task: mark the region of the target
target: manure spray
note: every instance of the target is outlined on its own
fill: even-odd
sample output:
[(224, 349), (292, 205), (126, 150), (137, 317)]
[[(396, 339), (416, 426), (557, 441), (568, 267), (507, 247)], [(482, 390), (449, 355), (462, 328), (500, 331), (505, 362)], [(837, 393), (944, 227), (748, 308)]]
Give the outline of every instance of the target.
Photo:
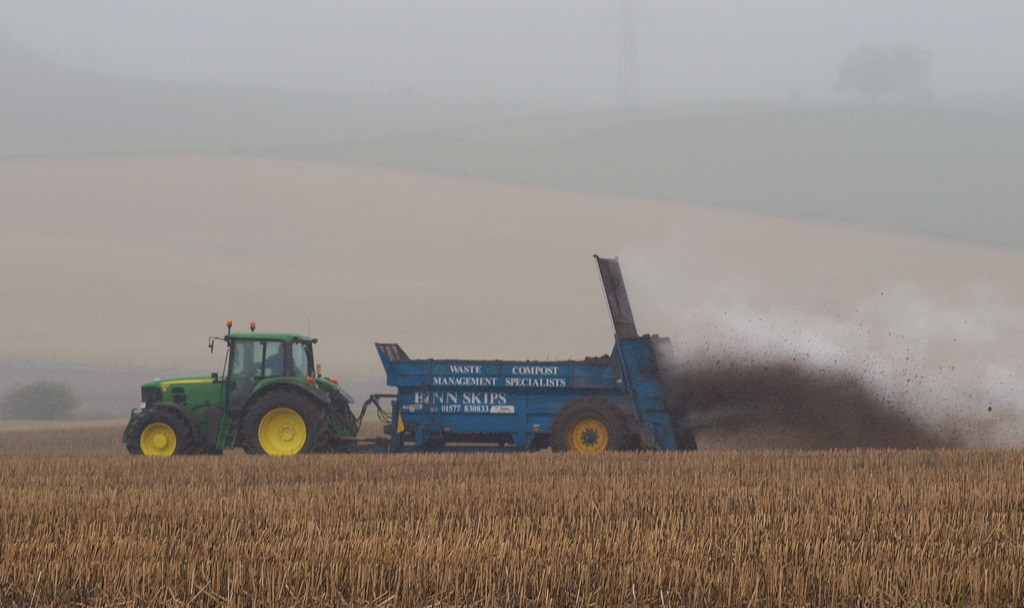
[(674, 351), (662, 357), (662, 370), (671, 408), (684, 412), (696, 432), (698, 448), (777, 449), (1011, 447), (1024, 445), (1024, 378), (1024, 358), (1018, 337), (1024, 335), (1023, 306), (999, 294), (999, 288), (981, 281), (950, 286), (929, 282), (867, 283), (861, 296), (834, 297), (827, 282), (784, 287), (756, 276), (724, 275), (713, 281), (692, 277), (694, 265), (667, 261), (651, 253), (626, 256), (633, 291), (645, 294), (636, 301), (657, 302), (654, 320), (644, 321), (671, 337)]

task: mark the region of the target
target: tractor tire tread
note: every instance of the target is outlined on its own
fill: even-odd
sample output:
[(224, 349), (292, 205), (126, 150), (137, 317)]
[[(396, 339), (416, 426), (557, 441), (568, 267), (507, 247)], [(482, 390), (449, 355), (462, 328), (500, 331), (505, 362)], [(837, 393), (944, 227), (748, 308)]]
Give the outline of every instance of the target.
[(302, 417), (306, 426), (307, 440), (298, 453), (304, 454), (313, 453), (320, 453), (328, 451), (329, 443), (328, 423), (322, 407), (315, 403), (312, 398), (297, 391), (288, 389), (273, 389), (257, 396), (246, 406), (240, 426), (240, 434), (245, 452), (249, 454), (266, 454), (259, 441), (259, 428), (264, 416), (273, 409), (284, 407), (292, 409)]
[(158, 405), (149, 407), (139, 415), (127, 433), (126, 446), (130, 455), (143, 455), (140, 438), (143, 432), (148, 425), (155, 423), (164, 423), (171, 427), (175, 434), (176, 438), (175, 456), (190, 454), (195, 450), (194, 440), (188, 422), (172, 410), (160, 407)]

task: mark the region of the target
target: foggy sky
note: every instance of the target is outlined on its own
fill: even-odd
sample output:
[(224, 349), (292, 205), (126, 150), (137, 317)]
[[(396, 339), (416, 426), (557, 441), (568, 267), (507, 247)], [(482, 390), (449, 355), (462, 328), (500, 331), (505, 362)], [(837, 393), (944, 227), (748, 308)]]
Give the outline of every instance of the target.
[[(615, 104), (621, 91), (622, 0), (445, 0), (379, 0), (356, 2), (241, 0), (160, 2), (153, 0), (6, 0), (0, 4), (0, 35), (60, 63), (131, 76), (357, 91), (409, 90), (428, 96), (485, 97), (528, 101)], [(729, 2), (633, 0), (641, 102), (646, 103), (722, 99), (839, 98), (832, 90), (840, 61), (859, 45), (913, 44), (932, 52), (932, 85), (938, 98), (1024, 96), (1024, 80), (1019, 77), (1024, 48), (1024, 3), (1014, 0), (902, 0)]]

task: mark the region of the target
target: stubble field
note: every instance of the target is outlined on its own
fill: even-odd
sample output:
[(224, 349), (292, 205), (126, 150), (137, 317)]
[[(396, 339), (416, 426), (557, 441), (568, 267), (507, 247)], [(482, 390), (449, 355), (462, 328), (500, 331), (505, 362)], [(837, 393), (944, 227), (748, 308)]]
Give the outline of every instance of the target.
[[(163, 459), (132, 458), (79, 438), (104, 434), (98, 428), (65, 430), (62, 454), (19, 454), (6, 429), (0, 459), (0, 606), (772, 606), (1019, 605), (1024, 599), (1024, 458), (1019, 451), (952, 450), (714, 451), (687, 453), (610, 453), (595, 457), (565, 454), (468, 454), (328, 455), (275, 459), (234, 454)], [(20, 434), (60, 433), (52, 430), (25, 430)]]

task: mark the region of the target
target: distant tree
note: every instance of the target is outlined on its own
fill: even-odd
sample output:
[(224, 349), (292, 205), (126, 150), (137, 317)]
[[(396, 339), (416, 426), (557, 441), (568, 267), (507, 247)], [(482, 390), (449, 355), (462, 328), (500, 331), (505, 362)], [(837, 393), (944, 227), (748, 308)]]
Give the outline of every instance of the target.
[(40, 381), (9, 391), (0, 403), (4, 417), (10, 419), (51, 420), (66, 418), (76, 410), (81, 404), (81, 398), (75, 390), (63, 383), (51, 381)]
[(901, 97), (910, 101), (921, 101), (930, 99), (932, 94), (929, 85), (931, 53), (912, 45), (902, 45), (887, 47), (876, 47), (868, 45), (862, 45), (848, 56), (840, 67), (835, 89), (840, 92), (849, 90), (857, 94), (869, 96), (874, 103), (879, 96)]

